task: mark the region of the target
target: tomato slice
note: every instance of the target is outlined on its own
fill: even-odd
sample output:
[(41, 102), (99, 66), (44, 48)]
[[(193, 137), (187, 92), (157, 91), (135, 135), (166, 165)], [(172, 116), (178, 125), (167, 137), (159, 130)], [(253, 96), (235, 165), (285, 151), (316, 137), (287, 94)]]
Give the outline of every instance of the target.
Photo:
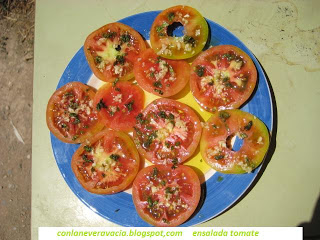
[[(236, 109), (231, 110), (225, 110), (214, 113), (212, 117), (206, 122), (201, 139), (200, 145), (200, 149), (202, 157), (211, 167), (220, 172), (233, 174), (250, 172), (259, 166), (267, 152), (269, 145), (269, 133), (267, 128), (263, 122), (253, 115), (249, 113)], [(231, 143), (232, 138), (236, 136), (243, 141), (241, 148), (237, 151), (232, 150)]]
[(186, 61), (180, 60), (167, 60), (160, 57), (151, 49), (147, 49), (146, 51), (142, 52), (137, 60), (134, 65), (134, 72), (135, 78), (140, 86), (145, 90), (156, 95), (164, 97), (168, 97), (176, 94), (182, 90), (188, 82), (190, 75), (190, 65)]
[(105, 126), (98, 121), (97, 112), (93, 105), (93, 99), (95, 95), (95, 89), (79, 82), (71, 82), (56, 90), (49, 100), (46, 112), (46, 119), (49, 130), (61, 141), (67, 143), (81, 143), (102, 129)]
[(138, 172), (140, 163), (139, 156), (133, 142), (129, 136), (122, 132), (107, 129), (94, 136), (86, 142), (82, 144), (72, 157), (71, 167), (76, 177), (80, 183), (87, 191), (98, 194), (113, 194), (125, 190), (132, 182)]
[(133, 72), (133, 64), (140, 52), (146, 49), (146, 45), (143, 39), (138, 32), (137, 32), (132, 28), (122, 23), (114, 22), (116, 23), (111, 23), (104, 26), (95, 31), (88, 36), (84, 44), (84, 52), (90, 67), (96, 76), (103, 81), (112, 82), (117, 78), (121, 80), (128, 80), (134, 77)]
[(132, 195), (134, 204), (138, 213), (143, 220), (155, 226), (162, 227), (171, 227), (180, 225), (188, 219), (195, 210), (199, 202), (201, 189), (198, 177), (194, 171), (189, 167), (181, 165), (174, 169), (169, 165), (152, 165), (141, 170), (134, 181), (132, 191)]
[[(157, 16), (152, 25), (150, 33), (150, 41), (152, 47), (158, 55), (170, 59), (186, 59), (196, 55), (203, 49), (207, 41), (208, 35), (208, 25), (206, 21), (196, 9), (188, 6), (179, 5), (167, 9), (163, 11)], [(182, 24), (184, 28), (184, 35), (181, 37), (173, 36), (172, 34), (168, 34), (170, 28), (177, 24), (177, 23)]]
[(200, 140), (202, 128), (200, 121), (198, 117), (191, 108), (184, 104), (174, 100), (163, 98), (152, 102), (137, 116), (137, 120), (133, 134), (138, 150), (143, 157), (156, 164), (178, 164), (183, 162), (189, 158), (193, 154), (197, 147)]
[(232, 45), (221, 45), (210, 48), (201, 54), (193, 61), (190, 79), (190, 87), (193, 95), (202, 108), (212, 112), (218, 110), (236, 108), (240, 107), (251, 95), (255, 87), (257, 79), (257, 72), (254, 64), (250, 57), (242, 50)]
[(116, 82), (112, 83), (107, 83), (98, 89), (93, 104), (98, 111), (98, 116), (101, 121), (106, 126), (116, 130), (126, 131), (130, 131), (134, 125), (136, 120), (135, 119), (142, 109), (144, 105), (144, 93), (142, 89), (138, 86), (128, 82)]

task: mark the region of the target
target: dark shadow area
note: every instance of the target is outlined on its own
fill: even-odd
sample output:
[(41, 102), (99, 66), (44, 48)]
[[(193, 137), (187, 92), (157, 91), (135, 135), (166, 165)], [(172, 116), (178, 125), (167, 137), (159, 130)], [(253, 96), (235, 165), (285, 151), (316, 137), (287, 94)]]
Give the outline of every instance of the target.
[(302, 227), (303, 227), (303, 237), (304, 239), (315, 240), (320, 240), (320, 196), (319, 196), (315, 207), (314, 210), (313, 215), (310, 221), (301, 223), (297, 226)]

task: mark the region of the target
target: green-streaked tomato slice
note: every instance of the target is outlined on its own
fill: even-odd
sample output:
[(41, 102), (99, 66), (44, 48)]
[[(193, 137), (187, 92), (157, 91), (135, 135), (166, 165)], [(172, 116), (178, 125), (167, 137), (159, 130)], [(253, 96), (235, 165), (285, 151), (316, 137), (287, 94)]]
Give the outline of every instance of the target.
[[(267, 152), (269, 145), (269, 133), (267, 128), (263, 122), (253, 115), (249, 113), (236, 109), (231, 110), (225, 110), (216, 112), (205, 124), (200, 143), (200, 150), (203, 158), (211, 167), (220, 172), (225, 173), (237, 174), (250, 172), (257, 168), (263, 160)], [(232, 150), (231, 139), (236, 136), (243, 140), (242, 145), (238, 151)]]
[[(150, 33), (150, 39), (151, 45), (157, 54), (165, 58), (172, 59), (186, 59), (196, 55), (203, 49), (207, 41), (208, 35), (208, 24), (201, 14), (194, 8), (187, 6), (179, 5), (167, 9), (163, 11), (157, 16), (152, 25)], [(172, 36), (172, 34), (168, 35), (168, 27), (169, 27), (177, 23), (183, 24), (184, 29), (184, 35), (180, 37)]]

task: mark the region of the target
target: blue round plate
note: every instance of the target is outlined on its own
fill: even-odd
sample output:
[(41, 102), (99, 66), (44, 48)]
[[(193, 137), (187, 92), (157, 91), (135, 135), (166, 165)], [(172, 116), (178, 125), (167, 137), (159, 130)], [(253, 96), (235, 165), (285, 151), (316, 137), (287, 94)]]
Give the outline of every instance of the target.
[[(99, 195), (90, 193), (83, 189), (73, 174), (71, 167), (71, 159), (73, 154), (80, 145), (63, 143), (56, 138), (51, 134), (52, 149), (58, 166), (65, 180), (71, 189), (79, 199), (93, 211), (110, 221), (123, 226), (133, 226), (138, 227), (151, 226), (142, 220), (138, 215), (136, 211), (130, 194), (123, 192), (112, 195)], [(226, 210), (234, 204), (245, 192), (255, 179), (261, 167), (261, 166), (252, 173), (237, 175), (216, 173), (202, 185), (203, 191), (201, 204), (195, 214), (186, 222), (182, 226), (192, 226), (208, 220), (218, 215)], [(266, 78), (260, 65), (254, 56), (242, 42), (226, 29), (211, 21), (207, 20), (211, 30), (211, 45), (219, 45), (228, 44), (237, 46), (246, 52), (253, 60), (257, 68), (258, 74), (258, 83), (254, 94), (248, 102), (241, 109), (253, 114), (262, 120), (271, 132), (272, 128), (273, 114), (271, 95)], [(91, 76), (92, 72), (88, 65), (82, 47), (72, 59), (65, 70), (58, 84), (57, 89), (72, 81), (78, 81), (83, 83), (87, 83)], [(130, 26), (142, 34), (145, 39), (149, 39), (151, 26), (155, 18), (161, 11), (152, 11), (131, 16), (118, 21)]]

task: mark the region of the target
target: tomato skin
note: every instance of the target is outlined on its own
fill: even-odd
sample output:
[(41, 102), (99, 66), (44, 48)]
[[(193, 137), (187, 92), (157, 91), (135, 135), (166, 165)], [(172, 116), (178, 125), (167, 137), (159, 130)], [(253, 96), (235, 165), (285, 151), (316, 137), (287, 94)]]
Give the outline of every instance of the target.
[[(71, 167), (76, 177), (83, 188), (92, 193), (99, 194), (111, 194), (123, 191), (132, 183), (135, 177), (139, 170), (140, 162), (139, 155), (131, 138), (126, 134), (122, 132), (109, 129), (105, 129), (104, 131), (100, 132), (81, 145), (73, 155), (71, 163)], [(83, 155), (89, 153), (85, 150), (89, 146), (94, 146), (98, 141), (102, 142), (103, 149), (107, 152), (112, 150), (117, 144), (117, 147), (121, 146), (121, 147), (128, 158), (124, 160), (120, 159), (120, 163), (122, 163), (125, 168), (123, 172), (129, 174), (121, 180), (118, 185), (112, 185), (111, 187), (103, 188), (96, 187), (97, 185), (96, 179), (91, 175), (91, 181), (85, 178), (85, 175), (80, 171), (80, 167), (89, 163), (84, 163)], [(97, 170), (98, 172), (97, 177), (101, 177), (101, 172)]]
[[(90, 120), (87, 126), (83, 126), (83, 122), (78, 124), (82, 125), (81, 130), (79, 129), (78, 125), (65, 122), (64, 125), (70, 129), (67, 131), (56, 123), (56, 122), (59, 117), (54, 114), (58, 114), (57, 109), (61, 109), (61, 101), (67, 101), (67, 99), (63, 100), (66, 93), (71, 93), (74, 95), (74, 99), (78, 102), (86, 96), (89, 100), (93, 100), (95, 95), (96, 91), (95, 89), (79, 82), (71, 82), (67, 84), (56, 90), (50, 98), (48, 102), (46, 113), (46, 119), (47, 125), (52, 134), (56, 137), (61, 141), (67, 143), (81, 143), (101, 130), (105, 126), (97, 120), (97, 113), (94, 108), (90, 108), (90, 114), (87, 116)], [(76, 139), (72, 139), (75, 135), (79, 135)], [(84, 132), (81, 134), (79, 133)], [(67, 106), (64, 107), (67, 108)]]
[[(140, 34), (132, 28), (122, 23), (114, 22), (116, 23), (110, 23), (101, 27), (90, 34), (85, 41), (84, 46), (84, 52), (90, 67), (96, 77), (105, 82), (112, 82), (118, 78), (122, 81), (125, 81), (133, 78), (133, 64), (140, 51), (146, 50), (146, 45)], [(124, 56), (125, 63), (117, 63), (117, 56)], [(127, 39), (123, 40), (129, 42), (123, 42), (121, 37), (130, 34), (130, 40)], [(97, 59), (100, 55), (104, 56), (97, 61)], [(97, 55), (98, 51), (102, 54)], [(103, 65), (99, 64), (103, 61)]]
[[(215, 46), (201, 53), (194, 61), (191, 66), (190, 87), (193, 95), (201, 107), (208, 111), (213, 112), (217, 110), (239, 108), (242, 104), (246, 102), (253, 92), (257, 81), (257, 71), (253, 62), (247, 54), (239, 48), (232, 45), (221, 45), (219, 46)], [(211, 86), (206, 83), (206, 79), (212, 79)], [(227, 56), (229, 55), (236, 60), (228, 60)], [(233, 67), (239, 64), (238, 68)], [(198, 70), (202, 68), (202, 72)], [(225, 75), (225, 80), (222, 76)]]
[[(206, 123), (202, 135), (200, 143), (200, 151), (202, 156), (206, 163), (219, 172), (233, 174), (240, 174), (250, 172), (259, 166), (263, 160), (268, 150), (269, 144), (269, 133), (267, 128), (264, 123), (252, 114), (236, 109), (225, 110), (214, 113), (210, 119)], [(231, 147), (231, 139), (228, 139), (233, 136), (239, 136), (243, 141), (241, 148), (237, 151), (233, 151)]]
[[(159, 55), (165, 58), (172, 59), (185, 59), (190, 58), (194, 56), (200, 52), (204, 47), (207, 41), (209, 31), (207, 22), (197, 10), (193, 8), (188, 6), (179, 5), (164, 10), (157, 16), (152, 25), (150, 33), (150, 39), (151, 45), (155, 52)], [(184, 27), (185, 35), (182, 37), (177, 37), (169, 36), (167, 32), (168, 26), (169, 26), (176, 22), (181, 23)]]
[[(158, 58), (158, 55), (151, 49), (147, 49), (140, 54), (138, 60), (134, 65), (134, 72), (135, 78), (140, 86), (145, 90), (158, 96), (163, 97), (167, 97), (175, 95), (183, 89), (189, 80), (190, 74), (190, 65), (186, 61), (180, 60), (166, 60), (162, 58)], [(155, 77), (154, 75), (159, 76), (164, 70), (164, 68), (166, 72), (163, 78), (159, 77)], [(169, 66), (163, 67), (164, 64)], [(156, 85), (157, 82), (160, 86), (160, 87)], [(150, 69), (156, 69), (152, 71)], [(152, 72), (152, 78), (150, 75)]]
[[(195, 172), (189, 167), (180, 164), (177, 168), (173, 169), (171, 165), (153, 165), (142, 169), (138, 174), (133, 183), (132, 190), (132, 196), (134, 204), (139, 215), (142, 219), (152, 225), (159, 227), (174, 227), (186, 222), (193, 213), (197, 207), (200, 199), (201, 189), (199, 178)], [(165, 212), (162, 216), (156, 217), (152, 217), (152, 209), (148, 208), (148, 199), (146, 200), (144, 195), (149, 193), (153, 197), (159, 197), (159, 199), (166, 198), (165, 194), (168, 187), (172, 189), (177, 186), (180, 190), (179, 195), (187, 205), (186, 209), (182, 209), (178, 214), (170, 214), (170, 207), (162, 205), (161, 207)], [(149, 187), (150, 182), (156, 183), (152, 186), (159, 188), (156, 193), (151, 193)], [(152, 175), (154, 175), (155, 167), (158, 171), (158, 180), (153, 179)], [(157, 204), (161, 204), (160, 200)]]
[[(101, 107), (100, 111), (98, 111), (98, 117), (103, 124), (107, 127), (117, 130), (126, 132), (131, 131), (135, 123), (135, 118), (144, 106), (144, 102), (145, 98), (143, 90), (138, 86), (128, 82), (118, 82), (116, 85), (109, 83), (104, 84), (103, 86), (99, 88), (94, 99), (93, 104), (96, 108), (102, 98), (103, 103), (108, 107), (106, 108)], [(121, 103), (113, 101), (118, 94), (122, 95), (121, 96)], [(110, 108), (115, 107), (118, 109), (112, 115)], [(130, 112), (126, 105), (133, 101)]]
[[(148, 119), (147, 121), (141, 124), (141, 120), (137, 120), (133, 133), (134, 141), (140, 154), (145, 158), (155, 164), (174, 164), (178, 163), (179, 164), (187, 160), (195, 152), (200, 140), (202, 128), (200, 120), (193, 110), (188, 106), (180, 102), (165, 98), (155, 100), (144, 108), (141, 114), (143, 119)], [(187, 130), (185, 138), (173, 136), (174, 127), (168, 135), (163, 139), (156, 139), (151, 143), (149, 148), (145, 147), (144, 137), (147, 137), (150, 132), (156, 132), (157, 137), (161, 137), (159, 132), (163, 132), (165, 127), (154, 125), (153, 120), (161, 122), (161, 117), (154, 117), (164, 110), (168, 116), (172, 114), (176, 116), (173, 120), (177, 126), (177, 118), (184, 117), (184, 121), (188, 130)], [(171, 141), (171, 150), (168, 156), (164, 156), (159, 159), (159, 153), (163, 154), (165, 146), (165, 142)], [(151, 123), (151, 130), (146, 130)], [(172, 142), (171, 138), (174, 138), (174, 142)], [(179, 146), (177, 146), (177, 142), (180, 142)], [(176, 163), (174, 161), (176, 158)]]

